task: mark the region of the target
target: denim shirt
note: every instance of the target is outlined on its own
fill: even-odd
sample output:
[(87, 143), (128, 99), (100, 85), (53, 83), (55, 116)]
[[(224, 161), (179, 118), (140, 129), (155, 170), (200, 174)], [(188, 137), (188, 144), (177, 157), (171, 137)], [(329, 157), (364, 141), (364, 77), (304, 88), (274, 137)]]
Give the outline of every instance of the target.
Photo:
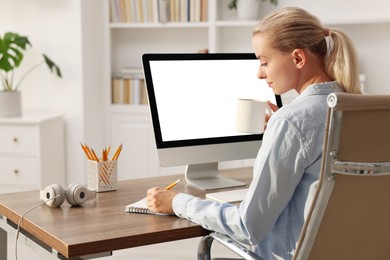
[(254, 246), (253, 250), (265, 259), (292, 259), (305, 217), (305, 203), (310, 203), (312, 199), (309, 195), (309, 190), (319, 177), (327, 109), (326, 99), (329, 93), (344, 91), (334, 81), (309, 85), (294, 101), (278, 110), (271, 118), (264, 133), (263, 140), (254, 165), (253, 178), (245, 198), (239, 205), (235, 205), (205, 200), (185, 194), (178, 194), (173, 201), (173, 210), (177, 216), (193, 221), (207, 229), (226, 234), (243, 243)]

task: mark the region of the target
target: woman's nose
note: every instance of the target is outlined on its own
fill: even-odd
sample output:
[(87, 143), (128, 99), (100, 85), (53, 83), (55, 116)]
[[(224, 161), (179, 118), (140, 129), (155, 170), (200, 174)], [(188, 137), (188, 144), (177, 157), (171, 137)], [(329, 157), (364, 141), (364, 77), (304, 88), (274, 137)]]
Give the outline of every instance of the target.
[(260, 66), (259, 68), (257, 77), (260, 79), (265, 79), (266, 78), (266, 74), (265, 73), (264, 68), (263, 68)]

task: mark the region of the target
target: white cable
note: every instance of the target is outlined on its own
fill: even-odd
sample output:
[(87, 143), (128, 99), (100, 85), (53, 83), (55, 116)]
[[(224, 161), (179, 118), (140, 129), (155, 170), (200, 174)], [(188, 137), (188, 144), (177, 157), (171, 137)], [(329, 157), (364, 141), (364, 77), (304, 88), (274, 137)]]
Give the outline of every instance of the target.
[(15, 260), (19, 259), (18, 258), (17, 251), (17, 241), (19, 236), (21, 223), (24, 218), (26, 214), (42, 205), (49, 201), (54, 199), (60, 196), (61, 195), (57, 195), (52, 198), (48, 199), (37, 205), (36, 205), (25, 212), (21, 217), (18, 223), (17, 230), (16, 228), (15, 241)]

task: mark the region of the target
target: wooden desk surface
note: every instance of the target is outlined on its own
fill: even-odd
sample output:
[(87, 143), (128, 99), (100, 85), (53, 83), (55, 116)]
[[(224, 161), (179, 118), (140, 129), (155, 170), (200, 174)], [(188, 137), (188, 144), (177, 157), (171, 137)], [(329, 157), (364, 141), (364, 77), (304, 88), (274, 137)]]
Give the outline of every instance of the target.
[[(187, 193), (204, 198), (205, 192), (197, 189), (185, 182), (183, 175), (167, 176), (118, 182), (118, 190), (97, 194), (96, 200), (90, 200), (80, 207), (71, 207), (66, 201), (60, 208), (53, 208), (43, 205), (28, 213), (22, 224), (23, 229), (41, 241), (66, 257), (74, 257), (146, 245), (196, 237), (206, 235), (208, 231), (190, 221), (173, 216), (161, 216), (142, 214), (125, 213), (125, 206), (145, 197), (147, 189), (156, 186), (164, 187), (179, 178), (183, 179), (174, 189), (178, 191)], [(42, 202), (39, 198), (39, 190), (5, 194), (0, 195), (0, 214), (17, 224), (22, 214), (34, 206)], [(252, 168), (224, 170), (223, 175), (248, 183), (251, 181)]]

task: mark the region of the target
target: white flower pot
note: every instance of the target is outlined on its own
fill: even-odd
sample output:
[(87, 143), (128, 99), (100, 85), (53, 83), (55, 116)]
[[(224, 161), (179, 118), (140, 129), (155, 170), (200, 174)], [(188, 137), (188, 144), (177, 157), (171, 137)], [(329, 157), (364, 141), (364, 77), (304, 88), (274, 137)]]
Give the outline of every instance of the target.
[(0, 117), (17, 117), (21, 116), (22, 112), (21, 96), (21, 92), (17, 91), (0, 91)]
[(259, 20), (258, 16), (261, 2), (261, 0), (238, 0), (237, 3), (237, 8), (238, 18), (241, 20)]

